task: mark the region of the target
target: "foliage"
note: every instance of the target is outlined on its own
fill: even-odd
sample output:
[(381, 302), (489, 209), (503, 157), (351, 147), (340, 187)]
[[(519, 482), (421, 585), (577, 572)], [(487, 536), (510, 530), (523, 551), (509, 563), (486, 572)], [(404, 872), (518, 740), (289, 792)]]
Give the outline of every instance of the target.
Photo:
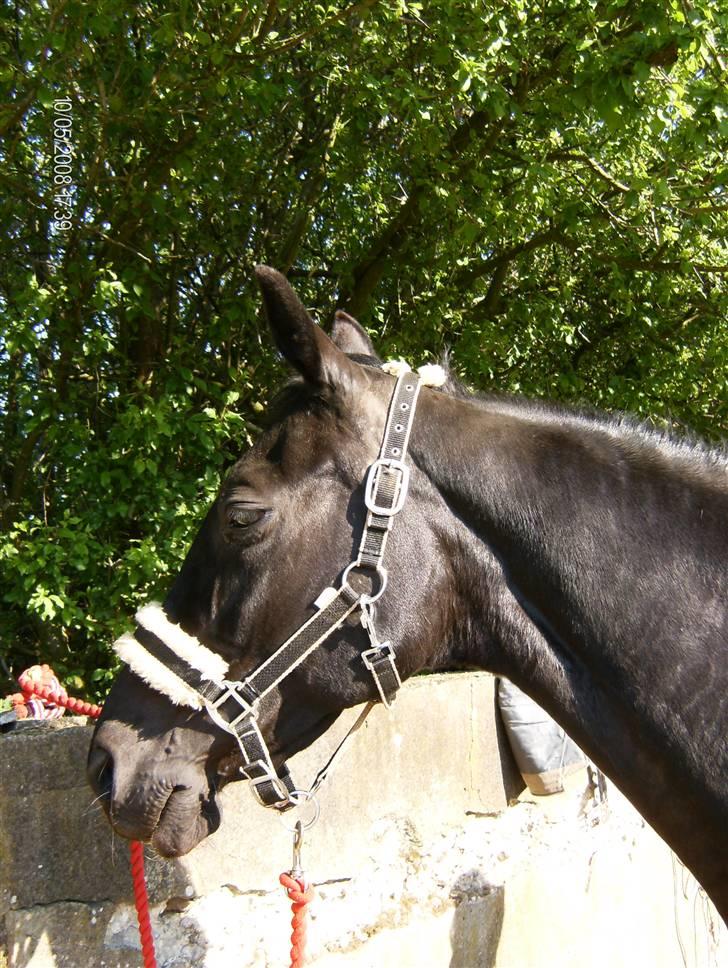
[[(349, 309), (374, 331), (383, 350), (420, 361), (452, 346), (454, 367), (472, 384), (627, 409), (659, 422), (681, 421), (716, 439), (726, 418), (726, 196), (726, 8), (716, 0), (548, 0), (541, 4), (471, 0), (362, 0), (352, 3), (219, 0), (205, 5), (77, 0), (19, 3), (4, 10), (0, 77), (12, 94), (1, 111), (2, 185), (0, 404), (2, 408), (2, 646), (13, 672), (39, 659), (52, 663), (70, 687), (102, 696), (112, 664), (108, 644), (139, 602), (164, 591), (227, 465), (255, 431), (255, 418), (280, 374), (262, 329), (251, 269), (260, 260), (286, 270), (324, 322), (337, 304)], [(55, 101), (71, 101), (70, 229), (59, 230)]]

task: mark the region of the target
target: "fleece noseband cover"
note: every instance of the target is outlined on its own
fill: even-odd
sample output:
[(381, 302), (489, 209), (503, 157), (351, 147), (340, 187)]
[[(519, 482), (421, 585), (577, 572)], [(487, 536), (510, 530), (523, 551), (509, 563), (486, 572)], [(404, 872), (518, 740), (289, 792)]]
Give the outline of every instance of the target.
[(201, 697), (166, 665), (147, 650), (137, 636), (144, 637), (144, 631), (150, 633), (204, 678), (219, 683), (226, 679), (228, 666), (224, 659), (201, 644), (197, 639), (169, 620), (161, 605), (151, 602), (136, 613), (135, 619), (139, 627), (134, 635), (127, 633), (121, 636), (114, 644), (114, 650), (133, 672), (154, 689), (168, 697), (174, 704), (185, 705), (197, 710), (203, 709)]

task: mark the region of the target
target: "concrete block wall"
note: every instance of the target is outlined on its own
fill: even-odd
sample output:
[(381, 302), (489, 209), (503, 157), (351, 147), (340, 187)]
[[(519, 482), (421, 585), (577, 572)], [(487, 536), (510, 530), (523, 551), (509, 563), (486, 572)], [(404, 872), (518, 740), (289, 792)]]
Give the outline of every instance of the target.
[[(585, 775), (572, 776), (565, 794), (535, 799), (525, 795), (500, 729), (492, 677), (480, 672), (418, 678), (407, 683), (391, 714), (377, 708), (320, 792), (321, 818), (305, 839), (303, 861), (318, 890), (309, 933), (311, 964), (320, 968), (396, 965), (465, 968), (569, 968), (575, 965), (710, 968), (727, 963), (725, 929), (663, 844), (610, 785), (610, 812), (605, 816), (585, 795)], [(10, 968), (136, 968), (142, 963), (132, 901), (127, 844), (113, 837), (83, 778), (91, 726), (63, 721), (26, 727), (0, 738), (0, 926)], [(291, 837), (274, 814), (258, 806), (243, 783), (224, 790), (222, 828), (185, 858), (167, 862), (148, 854), (147, 869), (159, 968), (251, 966), (265, 968), (287, 964), (289, 907), (276, 876), (290, 865)], [(290, 762), (299, 782), (309, 783), (357, 712), (351, 710), (323, 739)]]

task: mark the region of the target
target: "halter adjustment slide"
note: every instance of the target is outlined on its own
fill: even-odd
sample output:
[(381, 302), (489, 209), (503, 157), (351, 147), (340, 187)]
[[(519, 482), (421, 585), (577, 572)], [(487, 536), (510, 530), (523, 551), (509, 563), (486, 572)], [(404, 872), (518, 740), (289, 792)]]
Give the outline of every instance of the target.
[[(286, 787), (283, 778), (278, 776), (272, 766), (261, 758), (244, 766), (241, 770), (249, 781), (251, 790), (256, 798), (264, 805), (279, 807), (284, 804), (288, 806), (295, 806), (295, 801), (291, 799), (290, 792)], [(258, 787), (269, 782), (279, 797), (278, 801), (271, 803), (259, 793)], [(248, 771), (256, 769), (261, 771), (258, 775), (251, 775)]]
[(381, 700), (386, 708), (391, 708), (392, 703), (402, 683), (400, 675), (396, 665), (396, 654), (390, 641), (380, 642), (375, 627), (373, 609), (365, 605), (362, 611), (361, 618), (361, 623), (370, 640), (371, 646), (360, 654), (364, 665), (371, 673)]
[[(236, 733), (235, 727), (244, 720), (257, 718), (257, 711), (256, 707), (259, 697), (257, 692), (247, 681), (239, 682), (224, 680), (220, 685), (224, 691), (213, 700), (206, 700), (205, 707), (208, 713), (217, 725), (229, 732)], [(220, 707), (230, 700), (234, 700), (241, 706), (243, 711), (230, 720), (225, 719), (220, 712)], [(248, 693), (249, 699), (241, 695), (244, 691)]]
[[(407, 496), (410, 475), (409, 468), (402, 460), (394, 458), (380, 457), (369, 468), (366, 481), (364, 499), (367, 509), (373, 514), (384, 517), (392, 517), (402, 510)], [(397, 483), (398, 487), (392, 505), (386, 506), (376, 502), (379, 495), (381, 480), (381, 472), (384, 467), (389, 471), (397, 471), (401, 476)]]
[(396, 692), (402, 684), (395, 660), (395, 652), (390, 642), (385, 642), (374, 646), (361, 654), (365, 666), (372, 674), (383, 704), (390, 709)]

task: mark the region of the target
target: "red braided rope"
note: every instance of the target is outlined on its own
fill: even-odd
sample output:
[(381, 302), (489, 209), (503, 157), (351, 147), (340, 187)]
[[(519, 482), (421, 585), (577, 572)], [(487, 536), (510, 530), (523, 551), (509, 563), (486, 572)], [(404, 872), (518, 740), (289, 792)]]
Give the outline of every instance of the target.
[(65, 692), (54, 691), (48, 687), (34, 683), (31, 678), (24, 673), (18, 680), (24, 696), (30, 697), (34, 695), (46, 701), (71, 710), (74, 714), (98, 718), (101, 713), (101, 707), (66, 695)]
[(303, 878), (299, 879), (295, 878), (288, 873), (282, 873), (279, 879), (292, 903), (291, 906), (293, 914), (291, 922), (292, 927), (290, 956), (291, 960), (291, 968), (301, 968), (305, 963), (307, 905), (313, 900), (315, 893), (313, 886), (307, 884)]
[[(131, 870), (138, 924), (144, 964), (144, 968), (157, 968), (151, 925), (144, 869), (143, 843), (132, 841), (130, 846), (131, 856)], [(63, 692), (56, 692), (47, 687), (35, 684), (30, 678), (23, 673), (18, 680), (23, 694), (27, 697), (35, 696), (70, 710), (78, 715), (84, 715), (96, 719), (101, 715), (102, 707), (68, 696)]]
[(143, 843), (136, 841), (132, 841), (130, 846), (131, 858), (131, 869), (137, 917), (143, 958), (144, 968), (156, 968), (156, 962), (145, 877)]

